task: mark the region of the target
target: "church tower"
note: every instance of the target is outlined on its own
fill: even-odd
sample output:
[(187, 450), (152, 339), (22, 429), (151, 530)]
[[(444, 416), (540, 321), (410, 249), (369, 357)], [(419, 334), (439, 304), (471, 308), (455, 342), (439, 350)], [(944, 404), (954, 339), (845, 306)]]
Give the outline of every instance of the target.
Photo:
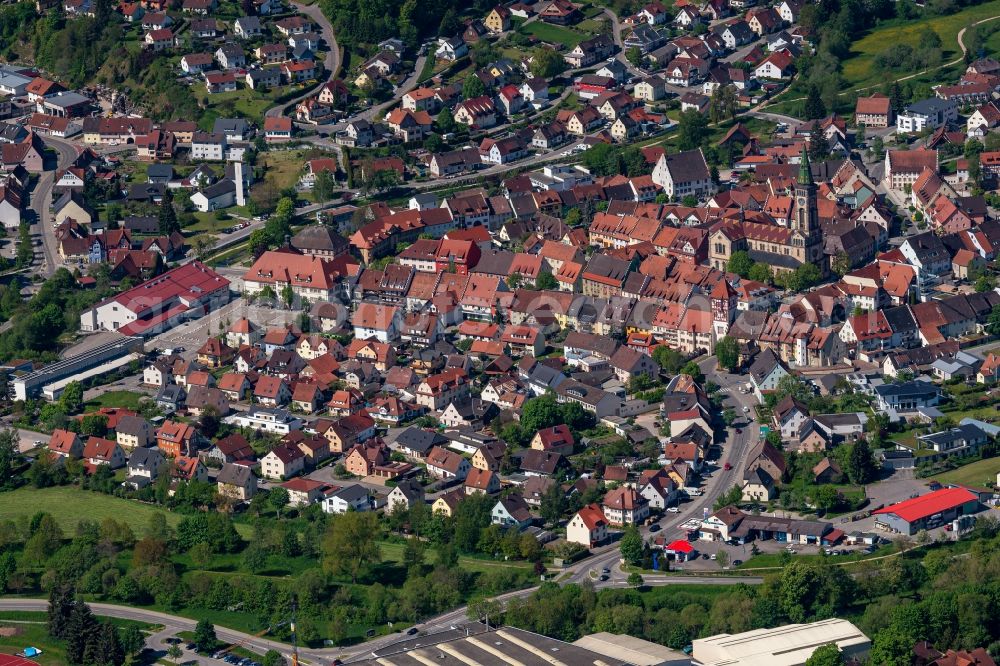
[(802, 263), (812, 263), (821, 269), (822, 275), (827, 276), (828, 268), (823, 252), (823, 240), (819, 222), (817, 203), (817, 189), (813, 180), (807, 151), (804, 145), (800, 157), (800, 164), (797, 182), (794, 189), (795, 209), (792, 227), (802, 238), (792, 240), (797, 246), (800, 242), (805, 247), (801, 257)]
[(808, 237), (814, 233), (818, 232), (818, 216), (816, 198), (816, 186), (813, 181), (808, 154), (804, 146), (800, 158), (800, 167), (797, 182), (794, 189), (796, 210), (793, 228), (801, 232), (804, 236)]

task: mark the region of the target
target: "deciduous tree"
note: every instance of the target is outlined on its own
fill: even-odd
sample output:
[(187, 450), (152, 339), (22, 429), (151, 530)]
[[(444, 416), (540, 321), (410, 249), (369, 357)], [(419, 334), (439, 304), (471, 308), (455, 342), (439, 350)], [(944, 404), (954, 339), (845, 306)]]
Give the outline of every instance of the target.
[(626, 529), (620, 543), (620, 550), (622, 557), (628, 564), (633, 565), (637, 564), (641, 561), (643, 553), (643, 540), (638, 528), (633, 525), (629, 525)]
[(739, 366), (739, 346), (736, 340), (727, 335), (721, 338), (716, 344), (715, 351), (719, 365), (729, 371), (733, 371)]
[(556, 51), (548, 47), (540, 47), (534, 50), (531, 66), (530, 65), (532, 76), (548, 79), (550, 79), (560, 74), (564, 71), (566, 65), (564, 57)]
[(737, 274), (744, 278), (748, 278), (751, 270), (754, 267), (755, 263), (746, 250), (739, 250), (732, 253), (727, 264), (727, 271)]
[(322, 545), (322, 562), (324, 570), (333, 575), (346, 576), (354, 583), (368, 575), (381, 561), (380, 549), (376, 540), (378, 525), (376, 517), (371, 512), (348, 512), (332, 519), (323, 538)]
[(839, 648), (835, 643), (829, 643), (816, 649), (810, 657), (805, 661), (805, 666), (841, 666), (843, 663), (843, 658)]
[(486, 91), (485, 86), (480, 78), (474, 74), (470, 74), (465, 80), (463, 86), (463, 98), (467, 100), (484, 95)]

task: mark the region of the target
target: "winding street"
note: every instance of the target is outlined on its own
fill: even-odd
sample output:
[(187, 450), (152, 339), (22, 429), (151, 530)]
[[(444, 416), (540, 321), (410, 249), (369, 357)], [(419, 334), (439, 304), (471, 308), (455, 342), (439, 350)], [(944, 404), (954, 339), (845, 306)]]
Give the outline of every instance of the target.
[(40, 273), (46, 277), (51, 276), (61, 264), (58, 252), (58, 244), (51, 221), (52, 217), (50, 212), (56, 175), (58, 171), (67, 167), (81, 154), (79, 148), (70, 142), (47, 136), (43, 138), (44, 144), (57, 152), (57, 162), (54, 170), (48, 170), (40, 173), (30, 196), (30, 208), (35, 214), (34, 225), (38, 225), (37, 230), (33, 229), (32, 233), (41, 235), (44, 255)]
[[(168, 647), (167, 639), (182, 631), (192, 632), (197, 624), (195, 620), (156, 611), (112, 604), (87, 602), (97, 616), (134, 620), (156, 625), (163, 625), (164, 629), (147, 639), (147, 647), (165, 653)], [(311, 664), (325, 666), (335, 659), (349, 661), (366, 659), (373, 654), (382, 651), (392, 651), (394, 645), (410, 639), (399, 632), (345, 648), (299, 648), (299, 657)], [(220, 641), (262, 654), (272, 649), (291, 659), (292, 645), (229, 629), (217, 624), (214, 629)], [(467, 607), (463, 606), (416, 625), (422, 636), (446, 633), (455, 628), (461, 628), (468, 623)], [(724, 577), (707, 576), (697, 577), (663, 577), (663, 582), (651, 576), (647, 585), (680, 584), (728, 585), (741, 582), (754, 584), (762, 582), (763, 578), (742, 576)], [(47, 599), (0, 599), (0, 611), (46, 612), (48, 605)], [(528, 596), (538, 588), (527, 588), (495, 597), (498, 602)], [(221, 664), (219, 661), (186, 653), (185, 656), (200, 664)], [(481, 625), (473, 622), (469, 629), (473, 634), (482, 631)], [(611, 582), (594, 584), (598, 588), (622, 586)]]
[(619, 18), (611, 9), (605, 9), (604, 14), (611, 20), (612, 26), (612, 35), (615, 45), (619, 48), (615, 58), (621, 62), (632, 75), (637, 76), (646, 76), (645, 72), (631, 64), (626, 57), (625, 52), (622, 35), (622, 30)]
[(340, 58), (340, 50), (331, 24), (322, 11), (318, 3), (308, 5), (292, 0), (291, 4), (295, 7), (298, 12), (306, 15), (319, 26), (322, 37), (328, 48), (323, 64), (324, 64), (325, 78), (313, 88), (293, 99), (270, 108), (266, 110), (265, 117), (278, 117), (284, 115), (285, 109), (292, 108), (302, 100), (318, 93), (330, 78), (336, 77), (341, 65)]

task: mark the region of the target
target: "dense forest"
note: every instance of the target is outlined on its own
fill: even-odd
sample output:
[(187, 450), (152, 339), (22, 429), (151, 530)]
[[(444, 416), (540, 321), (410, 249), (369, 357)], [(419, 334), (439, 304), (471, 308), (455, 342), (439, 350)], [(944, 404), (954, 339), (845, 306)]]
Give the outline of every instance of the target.
[(484, 16), (495, 3), (488, 0), (475, 0), (471, 3), (457, 0), (431, 0), (419, 3), (415, 0), (321, 0), (321, 8), (330, 19), (339, 42), (347, 46), (356, 46), (360, 44), (373, 44), (390, 37), (399, 37), (411, 46), (415, 46), (420, 39), (434, 36), (438, 34), (451, 35), (459, 30), (459, 15), (466, 13), (478, 16)]

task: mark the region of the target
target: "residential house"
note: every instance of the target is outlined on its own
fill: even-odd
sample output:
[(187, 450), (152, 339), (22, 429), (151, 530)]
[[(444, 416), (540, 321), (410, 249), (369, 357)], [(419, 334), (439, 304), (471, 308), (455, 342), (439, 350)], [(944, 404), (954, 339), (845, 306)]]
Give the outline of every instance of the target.
[(372, 507), (372, 502), (367, 488), (359, 484), (354, 484), (339, 489), (324, 496), (322, 500), (322, 508), (325, 513), (332, 514), (341, 514), (351, 511), (369, 511)]
[(622, 486), (608, 492), (602, 502), (603, 512), (609, 524), (614, 526), (639, 525), (649, 516), (649, 503), (636, 489), (629, 486)]
[(137, 415), (130, 414), (120, 417), (115, 427), (116, 441), (125, 451), (130, 452), (137, 448), (150, 446), (154, 441), (153, 431), (149, 421)]
[(464, 480), (473, 468), (468, 460), (456, 452), (435, 445), (427, 454), (426, 461), (428, 473), (435, 478)]
[(291, 478), (299, 474), (305, 469), (306, 455), (301, 449), (294, 445), (286, 444), (278, 444), (260, 460), (262, 474), (265, 478), (278, 480)]
[(519, 529), (523, 529), (533, 523), (533, 517), (527, 504), (522, 496), (514, 492), (504, 497), (500, 498), (491, 513), (491, 520), (492, 524)]
[(257, 479), (253, 472), (252, 468), (241, 464), (225, 463), (216, 478), (217, 491), (219, 495), (241, 501), (250, 501), (257, 492)]
[(150, 484), (156, 480), (162, 468), (165, 464), (165, 459), (163, 455), (158, 449), (144, 448), (139, 447), (132, 451), (127, 464), (127, 474), (124, 485), (138, 490)]
[(580, 544), (589, 549), (600, 545), (607, 539), (609, 522), (599, 504), (590, 504), (580, 509), (570, 520), (566, 528), (566, 538), (568, 542)]
[(500, 479), (498, 474), (490, 470), (481, 470), (477, 468), (473, 468), (469, 470), (464, 482), (464, 487), (466, 494), (495, 494), (499, 492), (501, 488)]
[(182, 456), (194, 456), (199, 448), (200, 438), (193, 426), (186, 423), (165, 420), (155, 433), (157, 447), (165, 456), (175, 458)]

